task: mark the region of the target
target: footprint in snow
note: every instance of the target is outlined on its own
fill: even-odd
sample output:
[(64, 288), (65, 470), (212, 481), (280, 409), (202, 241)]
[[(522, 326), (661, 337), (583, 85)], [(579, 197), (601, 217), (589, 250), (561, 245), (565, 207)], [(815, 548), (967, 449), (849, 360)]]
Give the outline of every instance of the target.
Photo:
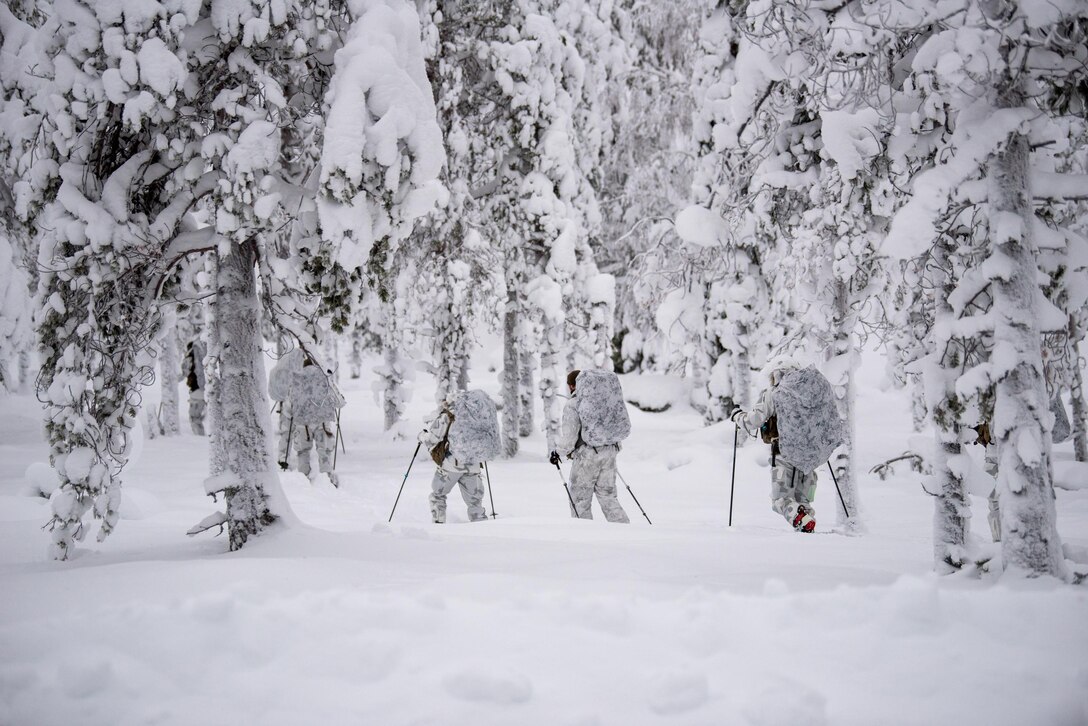
[(114, 679), (113, 671), (109, 662), (103, 660), (95, 662), (78, 663), (61, 665), (58, 669), (58, 680), (62, 692), (70, 698), (86, 698), (100, 692), (109, 686)]
[(500, 704), (516, 704), (528, 702), (532, 696), (532, 686), (528, 678), (516, 673), (500, 672), (480, 667), (470, 667), (445, 677), (442, 682), (446, 690), (451, 696), (467, 701)]
[(820, 693), (783, 674), (768, 674), (772, 676), (767, 680), (776, 683), (759, 691), (748, 699), (740, 711), (752, 726), (794, 726), (799, 720), (798, 714), (803, 714), (802, 721), (808, 726), (825, 726), (828, 722), (826, 712), (826, 698)]
[(649, 707), (653, 712), (663, 715), (668, 715), (686, 712), (704, 705), (709, 699), (709, 687), (706, 675), (702, 673), (686, 672), (672, 672), (660, 674), (650, 688)]

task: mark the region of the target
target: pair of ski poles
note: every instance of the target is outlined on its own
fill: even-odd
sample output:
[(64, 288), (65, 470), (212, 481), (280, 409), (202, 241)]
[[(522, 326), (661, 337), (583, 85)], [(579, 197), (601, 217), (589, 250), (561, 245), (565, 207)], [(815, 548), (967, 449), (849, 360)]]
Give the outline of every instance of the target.
[[(731, 526), (732, 521), (733, 503), (733, 498), (735, 483), (736, 463), (739, 432), (740, 428), (739, 424), (735, 424), (735, 429), (732, 470), (729, 505), (728, 526)], [(849, 512), (840, 489), (832, 466), (828, 460), (828, 467), (846, 517), (850, 517)]]
[[(617, 468), (617, 474), (634, 501), (639, 508), (642, 514), (646, 519), (648, 523), (652, 525), (652, 522), (643, 508), (633, 491)], [(565, 477), (558, 462), (555, 464), (563, 483), (564, 488), (568, 496), (572, 508), (572, 512), (577, 516), (578, 510), (575, 504)]]
[[(422, 444), (418, 442), (399, 489), (389, 517), (387, 521), (391, 522), (408, 477)], [(498, 518), (495, 509), (489, 472), (486, 461), (482, 463), (487, 483), (488, 494), (490, 499), (493, 519)], [(653, 524), (627, 482), (617, 470), (618, 475), (648, 523)], [(559, 473), (572, 508), (573, 513), (577, 514), (577, 508), (560, 466), (557, 462), (555, 465)]]
[[(417, 457), (422, 444), (418, 442), (408, 468), (403, 478), (395, 501), (389, 517), (387, 521), (391, 522), (407, 479)], [(486, 461), (482, 463), (486, 478), (488, 494), (491, 504), (491, 515), (492, 519), (498, 518), (495, 509), (489, 473)]]

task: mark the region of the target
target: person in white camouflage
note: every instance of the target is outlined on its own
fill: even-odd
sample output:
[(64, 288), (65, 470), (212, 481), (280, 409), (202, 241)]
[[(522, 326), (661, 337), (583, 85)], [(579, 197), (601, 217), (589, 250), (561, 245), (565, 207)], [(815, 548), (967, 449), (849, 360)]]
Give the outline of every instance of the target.
[(344, 405), (344, 398), (336, 389), (331, 379), (332, 371), (325, 372), (307, 355), (300, 371), (294, 374), (286, 409), (292, 420), (291, 448), (297, 453), (297, 471), (309, 476), (311, 472), (311, 450), (316, 447), (319, 471), (328, 475), (331, 483), (335, 486), (339, 485), (338, 477), (334, 470), (333, 454), (336, 443), (336, 411)]
[(294, 420), (290, 400), (294, 374), (301, 371), (304, 358), (302, 348), (295, 348), (282, 356), (273, 367), (269, 374), (268, 394), (271, 400), (278, 403), (277, 460), (281, 469), (286, 471), (288, 469), (291, 450), (291, 441), (294, 437)]
[[(445, 453), (440, 462), (436, 462), (436, 470), (432, 482), (432, 489), (429, 500), (433, 523), (446, 523), (447, 495), (457, 486), (467, 506), (469, 521), (483, 521), (488, 518), (483, 503), (485, 492), (481, 477), (481, 462), (460, 462), (448, 449), (449, 431), (453, 424), (452, 410), (455, 397), (451, 396), (426, 428), (418, 436), (419, 441), (430, 453), (445, 441), (442, 449)], [(432, 459), (437, 456), (432, 452)]]
[(555, 450), (549, 456), (550, 464), (559, 465), (561, 453), (573, 462), (571, 473), (570, 492), (575, 508), (571, 513), (574, 518), (592, 519), (592, 501), (594, 494), (608, 522), (629, 523), (629, 518), (618, 499), (616, 483), (617, 474), (616, 459), (621, 447), (618, 443), (594, 447), (586, 445), (581, 436), (582, 426), (576, 389), (579, 369), (568, 373), (567, 382), (571, 396), (565, 406)]
[(788, 356), (779, 356), (768, 364), (770, 375), (770, 385), (763, 391), (757, 404), (747, 413), (737, 407), (731, 415), (731, 420), (751, 436), (762, 435), (764, 441), (772, 446), (772, 484), (771, 491), (772, 509), (784, 517), (796, 531), (807, 533), (814, 532), (816, 524), (813, 502), (818, 481), (815, 473), (805, 474), (778, 456), (777, 420), (773, 394), (778, 384), (786, 374), (801, 367)]

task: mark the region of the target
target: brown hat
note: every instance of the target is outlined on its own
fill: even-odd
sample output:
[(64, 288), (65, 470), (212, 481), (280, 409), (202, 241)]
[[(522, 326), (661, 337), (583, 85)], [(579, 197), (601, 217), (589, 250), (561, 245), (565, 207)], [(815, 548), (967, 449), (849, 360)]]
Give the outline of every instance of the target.
[(567, 376), (567, 383), (568, 387), (573, 388), (575, 387), (577, 378), (581, 370), (576, 369), (569, 372)]

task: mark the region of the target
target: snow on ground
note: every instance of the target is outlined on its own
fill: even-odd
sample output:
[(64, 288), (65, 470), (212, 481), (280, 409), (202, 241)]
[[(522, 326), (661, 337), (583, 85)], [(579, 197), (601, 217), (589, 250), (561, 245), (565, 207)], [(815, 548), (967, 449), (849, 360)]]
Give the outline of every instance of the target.
[[(344, 381), (346, 454), (340, 453), (341, 491), (292, 473), (282, 479), (303, 526), (275, 532), (229, 554), (224, 539), (183, 534), (216, 506), (201, 493), (207, 442), (194, 436), (150, 440), (127, 473), (122, 523), (104, 544), (88, 541), (67, 564), (45, 560), (47, 502), (25, 495), (24, 471), (47, 454), (38, 434), (38, 405), (28, 396), (7, 396), (0, 401), (0, 724), (578, 724), (1088, 724), (1088, 590), (1047, 581), (994, 581), (991, 575), (938, 578), (930, 572), (931, 501), (905, 469), (885, 482), (866, 475), (862, 495), (867, 534), (850, 538), (832, 533), (834, 488), (823, 481), (816, 500), (819, 535), (795, 535), (769, 507), (766, 448), (753, 439), (739, 453), (732, 528), (726, 526), (733, 433), (727, 424), (703, 429), (698, 416), (669, 393), (666, 413), (631, 412), (634, 432), (620, 457), (620, 468), (655, 524), (648, 525), (624, 490), (620, 498), (633, 520), (630, 526), (571, 520), (558, 473), (545, 463), (541, 434), (527, 441), (519, 457), (490, 466), (497, 520), (468, 524), (458, 493), (451, 494), (448, 525), (430, 524), (426, 500), (433, 464), (422, 456), (415, 462), (392, 524), (385, 523), (415, 442), (389, 441), (366, 380)], [(875, 365), (864, 370), (859, 404), (863, 470), (904, 450), (911, 418), (900, 393), (877, 390)], [(1058, 491), (1059, 528), (1070, 551), (1088, 552), (1088, 490)], [(429, 409), (428, 380), (421, 376), (411, 414), (421, 424)], [(497, 376), (479, 365), (474, 379), (497, 398)], [(976, 528), (985, 536), (985, 502), (975, 498)], [(1056, 454), (1061, 463), (1072, 460), (1066, 444)]]

